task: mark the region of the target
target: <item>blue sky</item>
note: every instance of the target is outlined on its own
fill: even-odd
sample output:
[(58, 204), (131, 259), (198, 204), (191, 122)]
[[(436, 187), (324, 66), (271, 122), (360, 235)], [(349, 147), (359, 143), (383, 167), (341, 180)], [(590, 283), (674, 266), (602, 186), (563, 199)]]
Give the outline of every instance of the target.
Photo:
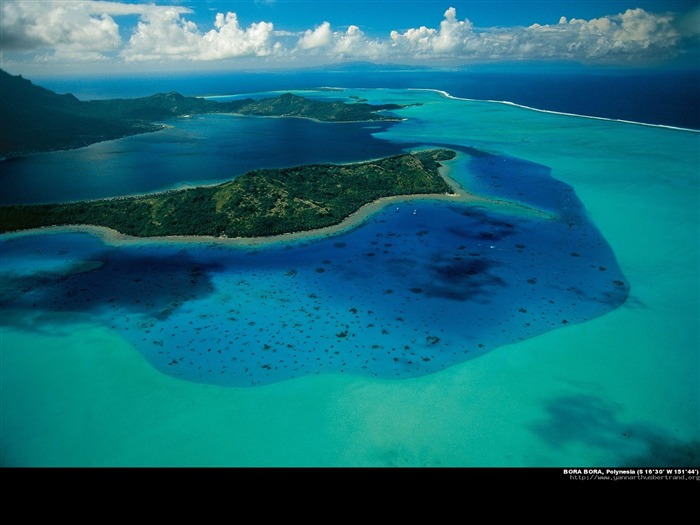
[(0, 0), (0, 66), (17, 73), (92, 73), (122, 71), (246, 69), (272, 69), (304, 67), (349, 61), (450, 66), (483, 63), (514, 62), (562, 62), (607, 66), (654, 66), (672, 63), (693, 64), (700, 56), (700, 0), (578, 0), (574, 1), (508, 0), (238, 0), (170, 1), (43, 0)]
[[(190, 7), (205, 3), (208, 9), (237, 12), (241, 21), (248, 24), (260, 20), (270, 20), (289, 30), (304, 30), (326, 21), (336, 26), (359, 25), (366, 33), (380, 36), (396, 29), (403, 30), (422, 26), (437, 27), (445, 10), (450, 7), (455, 7), (460, 19), (467, 18), (478, 27), (511, 26), (528, 26), (535, 23), (546, 24), (556, 24), (561, 17), (590, 19), (621, 13), (629, 9), (638, 8), (657, 13), (686, 11), (699, 2), (686, 0), (644, 0), (640, 1), (616, 0), (456, 0), (443, 2), (434, 0), (286, 0), (266, 1), (262, 0), (222, 1), (213, 0), (205, 2), (176, 2)], [(209, 15), (205, 9), (197, 8), (196, 19), (205, 24)]]

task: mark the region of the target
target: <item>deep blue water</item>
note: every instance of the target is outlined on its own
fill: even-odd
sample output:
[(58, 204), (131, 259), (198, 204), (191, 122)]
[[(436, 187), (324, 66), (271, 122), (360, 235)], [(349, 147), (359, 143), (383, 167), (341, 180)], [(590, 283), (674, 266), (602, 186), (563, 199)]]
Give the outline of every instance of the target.
[(75, 150), (29, 155), (0, 162), (0, 204), (27, 204), (83, 200), (155, 192), (187, 184), (201, 184), (225, 181), (254, 169), (287, 167), (314, 163), (358, 161), (388, 156), (402, 152), (402, 147), (373, 137), (371, 133), (380, 131), (390, 124), (377, 122), (330, 124), (303, 119), (276, 119), (236, 117), (225, 115), (208, 115), (190, 119), (176, 119), (175, 127), (160, 131), (97, 144)]
[[(317, 373), (348, 373), (385, 379), (403, 379), (436, 372), (507, 344), (598, 317), (623, 304), (630, 289), (610, 246), (589, 219), (573, 188), (552, 176), (550, 168), (527, 160), (471, 148), (468, 129), (463, 141), (440, 143), (443, 122), (435, 118), (431, 143), (456, 149), (461, 155), (450, 163), (450, 176), (472, 191), (502, 201), (473, 205), (457, 201), (400, 201), (378, 212), (348, 231), (324, 238), (279, 241), (256, 247), (151, 240), (112, 246), (87, 233), (34, 233), (0, 236), (0, 320), (2, 324), (40, 333), (60, 328), (65, 319), (87, 319), (107, 325), (126, 339), (158, 370), (186, 380), (228, 386), (249, 387)], [(302, 119), (272, 119), (209, 115), (198, 118), (177, 120), (175, 128), (103, 143), (73, 151), (28, 156), (0, 163), (3, 202), (45, 202), (140, 193), (188, 184), (226, 180), (252, 169), (322, 162), (345, 162), (389, 155), (419, 145), (374, 138), (371, 133), (411, 123), (324, 124)], [(429, 105), (417, 108), (413, 118), (431, 118)], [(371, 91), (372, 100), (392, 99), (389, 92)], [(441, 98), (444, 104), (463, 104)], [(527, 213), (526, 207), (546, 214)]]
[[(512, 342), (602, 315), (625, 302), (629, 289), (609, 245), (590, 221), (571, 187), (552, 178), (547, 167), (518, 159), (471, 150), (472, 155), (453, 167), (453, 176), (491, 196), (544, 207), (560, 216), (555, 219), (529, 218), (492, 209), (437, 201), (399, 203), (375, 214), (359, 227), (326, 239), (278, 243), (265, 248), (241, 248), (212, 244), (143, 243), (112, 248), (89, 234), (69, 233), (2, 237), (1, 242), (3, 287), (0, 302), (2, 323), (40, 332), (52, 326), (56, 314), (85, 315), (117, 330), (157, 369), (183, 379), (228, 386), (253, 386), (316, 373), (348, 373), (388, 379), (401, 379), (435, 372)], [(508, 183), (520, 177), (538, 182), (510, 188)]]
[(473, 175), (470, 179), (470, 190), (476, 193), (510, 201), (523, 202), (536, 208), (558, 214), (563, 221), (579, 221), (583, 212), (581, 204), (570, 186), (550, 176), (549, 170), (540, 165), (517, 158), (491, 154), (487, 155), (477, 152), (470, 163), (470, 168)]
[(290, 89), (303, 89), (323, 86), (389, 88), (424, 88), (444, 90), (457, 97), (506, 101), (547, 110), (695, 129), (700, 129), (700, 69), (610, 69), (552, 65), (520, 65), (505, 66), (475, 66), (465, 70), (367, 71), (321, 71), (309, 70), (267, 73), (199, 73), (186, 76), (164, 75), (143, 75), (138, 78), (37, 78), (36, 83), (60, 92), (72, 92), (82, 99), (146, 96), (158, 92), (177, 90), (186, 95), (231, 94)]

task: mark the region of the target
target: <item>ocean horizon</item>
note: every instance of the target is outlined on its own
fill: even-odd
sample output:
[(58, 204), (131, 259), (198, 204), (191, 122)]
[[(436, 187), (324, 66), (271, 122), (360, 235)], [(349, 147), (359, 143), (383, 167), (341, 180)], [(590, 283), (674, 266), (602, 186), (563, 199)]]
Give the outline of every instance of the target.
[(142, 97), (161, 92), (177, 91), (186, 96), (228, 95), (286, 90), (302, 90), (322, 87), (432, 89), (445, 92), (459, 98), (508, 102), (537, 109), (587, 116), (700, 130), (700, 72), (696, 68), (682, 69), (587, 68), (583, 66), (538, 64), (482, 65), (450, 69), (407, 68), (372, 66), (360, 63), (352, 67), (270, 71), (203, 72), (185, 76), (174, 73), (151, 73), (138, 76), (117, 74), (106, 77), (72, 76), (33, 76), (36, 83), (60, 93), (72, 93), (81, 100)]

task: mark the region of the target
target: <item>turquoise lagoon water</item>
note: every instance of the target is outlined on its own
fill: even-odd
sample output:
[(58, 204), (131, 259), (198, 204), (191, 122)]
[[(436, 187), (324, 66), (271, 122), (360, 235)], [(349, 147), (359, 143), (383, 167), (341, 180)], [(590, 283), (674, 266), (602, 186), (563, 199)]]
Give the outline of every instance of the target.
[[(500, 466), (686, 464), (698, 455), (698, 133), (543, 113), (501, 104), (456, 100), (431, 91), (349, 90), (343, 93), (317, 92), (318, 97), (360, 96), (374, 102), (421, 103), (400, 111), (403, 123), (355, 130), (357, 150), (367, 141), (386, 151), (441, 145), (455, 148), (460, 156), (449, 163), (452, 177), (470, 191), (523, 206), (469, 205), (459, 202), (407, 200), (390, 204), (357, 226), (333, 235), (251, 246), (155, 241), (109, 243), (87, 233), (58, 232), (2, 236), (3, 464), (158, 465), (457, 465)], [(348, 132), (348, 125), (317, 124), (329, 135)], [(239, 119), (246, 122), (287, 123), (293, 119)], [(523, 212), (524, 207), (548, 212), (543, 216)]]

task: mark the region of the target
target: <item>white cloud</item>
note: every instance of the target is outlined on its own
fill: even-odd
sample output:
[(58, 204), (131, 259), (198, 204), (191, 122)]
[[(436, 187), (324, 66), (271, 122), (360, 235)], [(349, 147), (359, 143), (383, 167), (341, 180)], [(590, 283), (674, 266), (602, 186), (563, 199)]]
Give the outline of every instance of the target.
[(502, 37), (496, 36), (488, 45), (483, 35), (474, 31), (473, 25), (468, 19), (458, 20), (455, 8), (451, 7), (445, 13), (439, 29), (430, 28), (423, 26), (419, 28), (412, 28), (402, 33), (393, 30), (390, 35), (390, 42), (395, 54), (417, 58), (442, 58), (459, 57), (466, 58), (484, 54), (488, 55), (492, 51), (489, 47), (497, 46)]
[(94, 58), (102, 57), (102, 53), (116, 50), (121, 44), (118, 25), (108, 13), (99, 9), (92, 9), (92, 2), (61, 2), (57, 1), (33, 2), (5, 1), (2, 5), (0, 20), (0, 28), (4, 50), (23, 50), (41, 48), (50, 48), (52, 53), (62, 56), (77, 57), (83, 52)]
[(371, 40), (367, 38), (362, 30), (358, 26), (350, 25), (345, 33), (334, 33), (334, 39), (335, 43), (334, 48), (334, 54), (340, 57), (365, 58), (380, 58), (386, 54), (386, 46), (375, 40)]
[[(142, 15), (155, 9), (162, 9), (151, 5), (131, 4), (103, 1), (66, 1), (50, 0), (38, 2), (11, 0), (6, 0), (1, 5), (0, 27), (4, 51), (42, 50), (43, 54), (39, 55), (43, 60), (57, 59), (64, 60), (85, 60), (106, 59), (105, 53), (117, 51), (123, 44), (118, 25), (112, 16), (135, 15)], [(171, 9), (179, 13), (189, 13), (189, 9), (176, 7)]]
[(678, 45), (679, 33), (674, 27), (672, 14), (659, 15), (648, 13), (641, 9), (628, 10), (622, 14), (589, 20), (573, 19), (569, 21), (563, 16), (557, 25), (533, 25), (528, 27), (486, 28), (476, 30), (469, 20), (458, 21), (454, 7), (446, 12), (438, 30), (424, 27), (401, 32), (393, 31), (390, 36), (394, 54), (409, 58), (427, 58), (492, 60), (505, 59), (565, 59), (581, 61), (621, 62), (661, 58), (671, 55)]
[(120, 54), (127, 60), (148, 60), (187, 56), (197, 51), (201, 37), (195, 23), (182, 18), (176, 9), (158, 9), (154, 7), (142, 13), (136, 28), (127, 45)]
[(641, 9), (632, 9), (618, 15), (589, 20), (573, 19), (569, 21), (563, 16), (556, 26), (530, 26), (523, 34), (523, 40), (537, 47), (539, 57), (566, 58), (587, 62), (594, 61), (632, 61), (649, 58), (663, 58), (674, 53), (679, 40), (680, 35), (673, 25), (673, 17), (667, 14), (661, 15), (651, 14)]
[(201, 48), (199, 57), (205, 60), (210, 60), (246, 56), (267, 56), (279, 50), (279, 46), (271, 45), (271, 37), (274, 32), (273, 24), (265, 22), (253, 23), (246, 30), (240, 27), (236, 14), (229, 12), (225, 16), (219, 12), (216, 16), (215, 28), (203, 36)]
[(344, 32), (332, 30), (328, 21), (312, 30), (307, 30), (299, 39), (294, 51), (301, 54), (308, 53), (317, 53), (321, 50), (328, 56), (334, 58), (384, 58), (388, 52), (388, 46), (380, 41), (369, 39), (358, 26), (352, 25)]
[(206, 33), (202, 33), (194, 22), (189, 21), (182, 17), (178, 11), (173, 9), (154, 9), (143, 14), (130, 40), (120, 54), (126, 61), (138, 61), (169, 58), (196, 60), (214, 60), (248, 56), (266, 56), (279, 52), (281, 47), (272, 42), (274, 31), (273, 24), (265, 22), (254, 23), (244, 29), (240, 25), (236, 14), (230, 12), (226, 14), (218, 13), (215, 18), (214, 28)]
[(448, 53), (453, 52), (466, 44), (473, 36), (473, 25), (469, 20), (459, 21), (456, 16), (456, 8), (450, 7), (444, 14), (444, 19), (440, 25), (440, 29), (432, 43), (433, 50), (437, 53)]
[[(86, 0), (84, 1), (78, 1), (73, 3), (82, 4), (85, 9), (94, 12), (105, 13), (116, 16), (126, 15), (143, 14), (157, 9), (174, 10), (180, 14), (193, 13), (192, 9), (186, 7), (168, 6), (159, 7), (154, 4), (156, 3), (142, 4), (125, 3), (99, 0)], [(60, 3), (69, 3), (64, 0)]]
[(333, 32), (332, 34), (330, 23), (326, 21), (324, 22), (313, 30), (306, 30), (302, 37), (299, 40), (297, 46), (299, 49), (308, 50), (320, 48), (328, 46), (333, 42)]
[[(484, 50), (484, 40), (482, 35), (474, 31), (474, 26), (468, 19), (458, 20), (455, 8), (451, 7), (443, 14), (444, 18), (440, 24), (439, 30), (422, 26), (417, 29), (412, 28), (402, 33), (393, 30), (390, 35), (391, 44), (396, 53), (417, 58), (445, 58), (461, 56), (465, 58), (477, 55)], [(492, 44), (500, 39), (496, 37)]]
[[(208, 61), (246, 57), (294, 57), (296, 64), (308, 59), (373, 59), (396, 62), (429, 60), (463, 63), (473, 61), (558, 59), (597, 63), (641, 62), (675, 56), (689, 42), (696, 46), (700, 32), (696, 21), (700, 19), (700, 7), (681, 15), (649, 13), (641, 9), (631, 9), (619, 14), (587, 20), (561, 18), (558, 24), (523, 27), (476, 28), (468, 19), (459, 20), (455, 7), (447, 8), (438, 27), (422, 26), (401, 31), (392, 31), (384, 38), (370, 38), (357, 25), (350, 25), (346, 30), (334, 31), (328, 21), (300, 33), (277, 28), (270, 21), (261, 21), (242, 28), (236, 13), (217, 13), (210, 27), (201, 28), (192, 21), (193, 10), (185, 7), (103, 1), (41, 1), (4, 0), (0, 27), (3, 37), (3, 58), (14, 52), (16, 56), (32, 56), (48, 61), (111, 59), (120, 58), (129, 62), (175, 60)], [(138, 22), (128, 37), (116, 21), (127, 15), (138, 16)]]

